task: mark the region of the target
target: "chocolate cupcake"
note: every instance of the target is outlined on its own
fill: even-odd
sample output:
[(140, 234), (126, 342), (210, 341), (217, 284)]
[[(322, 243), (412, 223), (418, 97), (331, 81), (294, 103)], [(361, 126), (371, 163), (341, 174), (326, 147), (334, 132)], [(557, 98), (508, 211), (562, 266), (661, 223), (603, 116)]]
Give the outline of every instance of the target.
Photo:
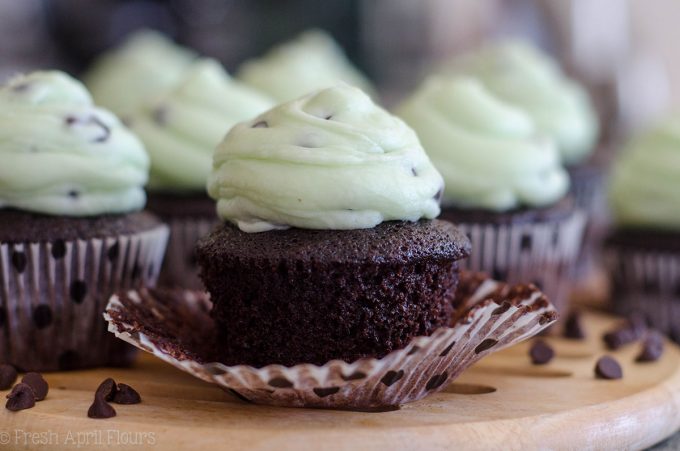
[(217, 222), (214, 203), (205, 192), (206, 183), (210, 170), (214, 148), (236, 122), (253, 117), (271, 107), (274, 103), (268, 97), (231, 78), (217, 61), (209, 59), (200, 59), (191, 65), (186, 74), (176, 85), (147, 103), (130, 116), (130, 126), (143, 142), (151, 158), (150, 177), (148, 187), (149, 198), (148, 209), (161, 217), (170, 227), (171, 231), (166, 258), (160, 276), (159, 285), (172, 285), (195, 289), (202, 288), (195, 266), (194, 250), (197, 240), (208, 232)]
[(37, 72), (29, 75), (16, 77), (0, 88), (0, 152), (3, 161), (0, 171), (0, 326), (4, 331), (0, 337), (0, 361), (10, 363), (24, 370), (45, 371), (127, 363), (129, 350), (110, 338), (101, 315), (109, 297), (113, 291), (154, 283), (160, 268), (168, 229), (150, 214), (139, 212), (146, 202), (143, 187), (148, 175), (148, 158), (141, 143), (110, 113), (94, 106), (89, 94), (80, 83), (60, 72)]
[(612, 304), (618, 313), (626, 314), (635, 312), (643, 314), (659, 329), (671, 335), (676, 341), (680, 342), (680, 209), (680, 119), (672, 117), (657, 125), (631, 141), (613, 168), (609, 197), (614, 218), (615, 228), (605, 242), (605, 258), (612, 282)]
[(454, 226), (432, 219), (439, 214), (438, 192), (442, 189), (442, 179), (421, 148), (415, 135), (404, 123), (375, 105), (362, 91), (344, 84), (280, 105), (250, 121), (236, 125), (217, 148), (208, 185), (209, 194), (217, 200), (218, 215), (226, 221), (198, 244), (197, 254), (203, 280), (214, 304), (212, 315), (219, 329), (220, 362), (251, 365), (312, 363), (321, 364), (333, 359), (352, 361), (365, 356), (380, 357), (407, 344), (414, 337), (429, 334), (450, 321), (453, 311), (452, 301), (457, 285), (458, 261), (469, 255), (469, 241)]
[(445, 183), (442, 218), (454, 222), (471, 238), (473, 256), (465, 262), (465, 268), (486, 272), (497, 278), (514, 283), (531, 281), (542, 288), (560, 310), (564, 310), (568, 295), (569, 276), (579, 249), (584, 219), (567, 196), (569, 181), (552, 140), (540, 134), (536, 124), (527, 113), (499, 99), (478, 80), (464, 76), (429, 78), (396, 112), (417, 132), (425, 150), (443, 175)]

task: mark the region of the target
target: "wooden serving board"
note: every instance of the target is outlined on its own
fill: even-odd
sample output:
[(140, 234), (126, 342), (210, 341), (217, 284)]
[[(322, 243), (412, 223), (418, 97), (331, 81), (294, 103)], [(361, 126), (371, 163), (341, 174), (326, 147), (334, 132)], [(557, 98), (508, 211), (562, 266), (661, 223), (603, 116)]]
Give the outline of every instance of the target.
[[(82, 450), (103, 448), (196, 450), (207, 449), (354, 449), (573, 449), (641, 449), (660, 441), (680, 428), (680, 348), (668, 343), (662, 359), (656, 363), (634, 364), (639, 345), (632, 345), (612, 353), (624, 367), (624, 379), (616, 381), (595, 380), (593, 370), (596, 359), (605, 352), (600, 342), (601, 331), (612, 326), (615, 319), (590, 313), (585, 318), (589, 340), (571, 341), (558, 338), (549, 338), (558, 355), (548, 366), (532, 366), (527, 356), (528, 344), (524, 343), (484, 359), (442, 392), (394, 411), (375, 413), (267, 407), (249, 404), (146, 355), (141, 355), (133, 369), (103, 369), (45, 375), (51, 387), (48, 398), (31, 409), (15, 413), (0, 409), (0, 449), (30, 448), (75, 449), (80, 441)], [(104, 420), (89, 419), (86, 415), (96, 387), (107, 376), (137, 388), (143, 398), (142, 405), (116, 406), (118, 417)]]

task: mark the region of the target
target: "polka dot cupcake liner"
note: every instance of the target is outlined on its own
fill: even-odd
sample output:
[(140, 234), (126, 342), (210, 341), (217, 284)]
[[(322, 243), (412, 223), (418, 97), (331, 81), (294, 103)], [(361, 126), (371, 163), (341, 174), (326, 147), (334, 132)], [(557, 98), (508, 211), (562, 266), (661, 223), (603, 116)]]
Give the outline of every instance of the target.
[(206, 295), (199, 292), (146, 290), (130, 291), (113, 295), (104, 315), (109, 324), (109, 330), (118, 337), (198, 378), (218, 385), (244, 400), (255, 403), (280, 406), (355, 409), (384, 409), (415, 401), (444, 388), (467, 368), (486, 355), (526, 339), (538, 333), (556, 320), (557, 313), (544, 295), (533, 285), (511, 286), (477, 275), (468, 274), (461, 278), (457, 314), (449, 327), (438, 328), (432, 335), (414, 338), (405, 348), (394, 351), (382, 358), (363, 358), (351, 363), (333, 359), (324, 365), (300, 364), (290, 367), (273, 364), (260, 368), (244, 365), (229, 366), (210, 360), (210, 349), (214, 349), (215, 329), (209, 314), (211, 305)]
[(530, 282), (541, 288), (560, 312), (565, 312), (568, 308), (568, 302), (575, 265), (579, 254), (586, 220), (584, 213), (579, 210), (575, 210), (563, 218), (528, 223), (506, 224), (474, 223), (455, 223), (469, 237), (472, 245), (470, 257), (461, 263), (461, 269), (484, 272), (492, 275), (493, 279), (516, 283)]
[(160, 269), (168, 235), (167, 227), (163, 225), (141, 233), (97, 239), (10, 244), (0, 244), (0, 342), (0, 361), (10, 363), (23, 370), (42, 371), (66, 370), (104, 365), (120, 365), (129, 361), (131, 349), (110, 336), (101, 315), (111, 294), (118, 290), (155, 283)]

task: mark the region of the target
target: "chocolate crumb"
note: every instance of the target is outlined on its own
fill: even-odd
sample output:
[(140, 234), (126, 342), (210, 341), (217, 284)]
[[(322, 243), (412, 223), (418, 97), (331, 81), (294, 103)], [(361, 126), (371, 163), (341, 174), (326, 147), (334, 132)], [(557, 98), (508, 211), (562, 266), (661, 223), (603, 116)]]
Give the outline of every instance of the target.
[(545, 342), (541, 340), (536, 340), (532, 345), (530, 349), (529, 354), (531, 358), (533, 364), (537, 365), (541, 365), (546, 364), (551, 361), (554, 357), (555, 353), (553, 349)]
[(41, 374), (34, 372), (29, 372), (24, 375), (21, 382), (29, 386), (34, 392), (36, 401), (41, 401), (45, 399), (47, 395), (49, 390), (49, 386)]
[(16, 369), (12, 365), (6, 364), (2, 364), (0, 367), (0, 390), (6, 390), (10, 389), (15, 382), (18, 376)]
[(642, 344), (642, 348), (640, 354), (636, 358), (636, 362), (650, 362), (657, 361), (662, 356), (664, 349), (664, 338), (658, 331), (651, 331), (644, 340)]
[(13, 411), (18, 411), (28, 409), (34, 407), (36, 401), (33, 389), (28, 385), (24, 383), (18, 383), (7, 396), (6, 409)]
[(104, 419), (114, 417), (116, 416), (116, 412), (114, 408), (108, 403), (106, 401), (103, 396), (95, 393), (95, 398), (93, 404), (89, 408), (87, 414), (89, 418), (100, 419)]
[(97, 388), (95, 393), (95, 397), (100, 396), (106, 401), (112, 401), (114, 398), (118, 391), (118, 387), (115, 381), (111, 378), (107, 378)]
[(113, 402), (119, 404), (128, 405), (141, 403), (141, 398), (138, 392), (127, 384), (122, 384), (118, 384), (118, 390), (115, 394), (113, 398)]
[(567, 318), (564, 325), (564, 330), (563, 334), (565, 338), (581, 340), (585, 338), (586, 336), (582, 323), (580, 311), (572, 311)]
[(615, 359), (610, 356), (602, 356), (597, 362), (595, 367), (595, 371), (596, 377), (603, 379), (611, 380), (616, 379), (621, 379), (623, 375), (621, 367), (619, 363)]

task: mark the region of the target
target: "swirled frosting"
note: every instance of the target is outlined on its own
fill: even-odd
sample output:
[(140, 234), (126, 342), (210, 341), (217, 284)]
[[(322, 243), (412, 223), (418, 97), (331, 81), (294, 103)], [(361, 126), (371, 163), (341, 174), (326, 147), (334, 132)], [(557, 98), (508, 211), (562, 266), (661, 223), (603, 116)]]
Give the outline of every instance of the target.
[(633, 139), (625, 149), (613, 168), (610, 185), (610, 201), (615, 220), (619, 225), (655, 229), (680, 230), (680, 117), (676, 116), (668, 119)]
[(443, 181), (420, 145), (414, 132), (400, 120), (374, 104), (361, 90), (343, 84), (316, 92), (274, 108), (254, 119), (234, 126), (216, 150), (213, 168), (208, 184), (208, 192), (216, 201), (219, 216), (236, 224), (242, 231), (255, 232), (292, 227), (315, 229), (353, 229), (370, 228), (384, 221), (395, 220), (415, 221), (421, 218), (435, 218), (439, 213), (439, 198)]
[(13, 208), (52, 215), (81, 216), (122, 213), (141, 209), (145, 203), (144, 185), (148, 177), (149, 160), (142, 144), (112, 113), (94, 106), (90, 95), (82, 84), (62, 72), (48, 71), (16, 77), (0, 88), (0, 204), (0, 208)]
[(523, 206), (544, 206), (554, 203), (564, 196), (568, 188), (568, 175), (561, 165), (558, 153), (551, 140), (538, 137), (535, 124), (525, 112), (499, 100), (477, 80), (469, 77), (436, 77), (428, 80), (398, 108), (397, 113), (416, 131), (427, 153), (443, 176), (445, 182), (444, 203), (465, 208), (480, 208), (497, 211), (503, 211)]
[(563, 162), (568, 165), (578, 163), (585, 159), (592, 153), (599, 129), (597, 115), (587, 93), (580, 85), (569, 79), (551, 59), (526, 43), (517, 41), (488, 47), (460, 58), (443, 70), (449, 73), (461, 73), (476, 77), (495, 95), (507, 103), (525, 110), (532, 118), (540, 131), (555, 140)]
[(333, 86), (341, 81), (360, 88), (370, 94), (374, 92), (372, 85), (351, 63), (336, 42), (326, 33), (319, 30), (310, 30), (303, 33), (295, 39), (275, 47), (262, 57), (244, 63), (237, 73), (237, 77), (259, 90), (266, 93), (279, 102), (289, 101), (313, 91)]
[(143, 141), (151, 157), (151, 169), (149, 187), (156, 190), (171, 191), (204, 191), (212, 163), (212, 157), (215, 147), (234, 124), (257, 115), (273, 106), (273, 100), (245, 85), (230, 78), (218, 62), (206, 58), (197, 62), (182, 80), (174, 87), (139, 110), (131, 119), (131, 127)]
[(147, 30), (134, 33), (120, 46), (100, 56), (83, 78), (96, 103), (124, 117), (138, 108), (147, 100), (171, 87), (180, 80), (196, 57), (194, 53), (177, 45), (159, 33)]

